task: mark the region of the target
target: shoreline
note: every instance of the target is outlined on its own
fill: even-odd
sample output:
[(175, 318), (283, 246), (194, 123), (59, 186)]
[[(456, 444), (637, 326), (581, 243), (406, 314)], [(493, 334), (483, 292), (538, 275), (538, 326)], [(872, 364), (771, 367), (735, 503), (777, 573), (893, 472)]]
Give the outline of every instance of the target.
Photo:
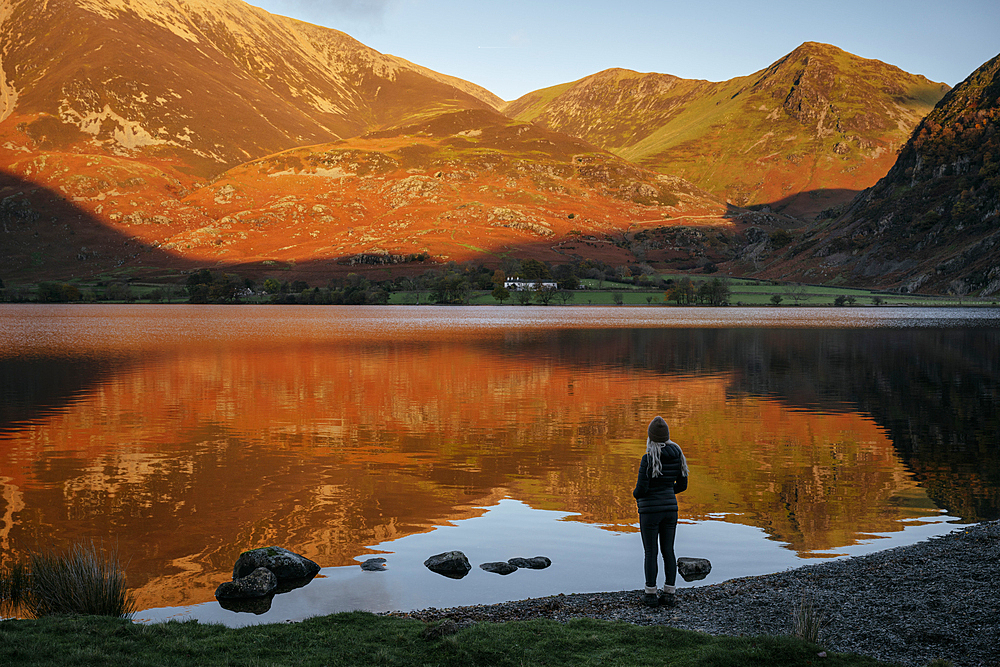
[(676, 608), (645, 608), (639, 590), (560, 595), (494, 604), (388, 613), (383, 615), (432, 621), (451, 619), (460, 625), (544, 618), (562, 622), (581, 617), (649, 625), (663, 625), (715, 635), (790, 635), (793, 607), (806, 597), (825, 618), (818, 643), (832, 651), (857, 653), (888, 662), (917, 667), (942, 658), (959, 667), (975, 667), (999, 664), (995, 638), (1000, 637), (1000, 589), (995, 572), (1000, 564), (1000, 520), (967, 526), (924, 541), (851, 558), (807, 565), (777, 573), (734, 579), (709, 586), (678, 588)]

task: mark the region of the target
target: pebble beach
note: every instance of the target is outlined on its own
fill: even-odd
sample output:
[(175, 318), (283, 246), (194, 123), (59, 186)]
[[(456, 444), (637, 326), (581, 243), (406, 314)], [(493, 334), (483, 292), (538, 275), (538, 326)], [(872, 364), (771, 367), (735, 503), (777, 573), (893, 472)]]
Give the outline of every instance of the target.
[(644, 607), (639, 590), (554, 596), (488, 605), (400, 612), (391, 615), (431, 621), (451, 619), (461, 626), (477, 623), (544, 618), (561, 621), (582, 617), (649, 625), (664, 625), (716, 635), (791, 634), (794, 608), (807, 599), (823, 618), (818, 644), (831, 651), (859, 653), (885, 662), (921, 667), (936, 659), (945, 659), (957, 667), (1000, 666), (1000, 520), (965, 527), (931, 540), (857, 557), (834, 560), (767, 575), (735, 579), (712, 585), (678, 588), (676, 607)]

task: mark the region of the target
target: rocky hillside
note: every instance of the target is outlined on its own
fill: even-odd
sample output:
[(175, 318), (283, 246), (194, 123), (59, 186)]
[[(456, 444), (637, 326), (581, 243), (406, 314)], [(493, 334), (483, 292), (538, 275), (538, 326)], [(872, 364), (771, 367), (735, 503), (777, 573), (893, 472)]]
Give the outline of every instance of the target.
[(161, 161), (184, 173), (208, 177), (243, 162), (295, 146), (356, 136), (382, 126), (448, 108), (489, 108), (502, 103), (497, 97), (479, 87), (376, 52), (340, 32), (273, 15), (236, 0), (5, 0), (0, 5), (0, 132), (8, 149), (33, 152), (83, 152)]
[(885, 177), (854, 200), (842, 215), (817, 225), (770, 270), (775, 273), (795, 272), (817, 281), (835, 279), (847, 282), (894, 286), (902, 291), (924, 291), (988, 295), (1000, 293), (1000, 56), (995, 57), (948, 93), (920, 124)]
[[(70, 196), (85, 220), (106, 219), (105, 229), (117, 230), (119, 241), (103, 252), (79, 249), (75, 258), (49, 253), (40, 258), (52, 271), (81, 270), (107, 265), (114, 257), (126, 263), (177, 267), (226, 265), (251, 276), (281, 269), (323, 275), (365, 267), (399, 265), (419, 272), (439, 261), (475, 259), (489, 263), (506, 254), (560, 262), (584, 256), (618, 264), (634, 262), (633, 237), (684, 223), (735, 233), (741, 222), (724, 202), (680, 179), (651, 172), (578, 140), (485, 109), (449, 112), (423, 121), (336, 142), (293, 149), (245, 163), (190, 192), (176, 188), (152, 169), (137, 176), (111, 158), (88, 158), (107, 180), (69, 178), (59, 186)], [(31, 199), (25, 195), (9, 197), (11, 228), (51, 230), (45, 239), (56, 249), (61, 228), (40, 217), (31, 224), (12, 221), (20, 212), (31, 211)], [(42, 240), (24, 238), (24, 250), (8, 258), (22, 267), (33, 260), (27, 252)], [(723, 257), (682, 254), (685, 259), (722, 261)]]
[(664, 74), (642, 74), (625, 70), (608, 70), (572, 83), (533, 92), (505, 106), (505, 114), (579, 137), (648, 168), (681, 176), (737, 205), (769, 204), (773, 210), (809, 218), (824, 209), (849, 200), (857, 192), (874, 184), (893, 164), (897, 150), (924, 116), (949, 88), (875, 60), (866, 60), (825, 44), (806, 43), (767, 68), (753, 74), (723, 82), (688, 80)]

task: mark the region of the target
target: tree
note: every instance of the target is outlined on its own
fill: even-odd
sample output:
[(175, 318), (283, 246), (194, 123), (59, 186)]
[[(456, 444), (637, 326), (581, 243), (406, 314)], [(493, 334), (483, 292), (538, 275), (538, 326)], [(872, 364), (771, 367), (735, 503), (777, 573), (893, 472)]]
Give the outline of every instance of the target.
[(730, 291), (728, 281), (720, 278), (714, 278), (710, 281), (699, 283), (697, 291), (697, 298), (700, 303), (706, 303), (715, 306), (729, 305)]
[(207, 285), (213, 283), (213, 277), (209, 269), (204, 268), (189, 275), (186, 281), (186, 283), (189, 288), (196, 285)]
[(539, 302), (547, 306), (555, 295), (557, 290), (551, 286), (539, 285), (535, 291)]
[(280, 293), (281, 285), (279, 281), (273, 278), (267, 278), (264, 282), (263, 287), (265, 292), (269, 294), (277, 294), (279, 291)]
[(731, 292), (728, 279), (720, 278), (713, 278), (710, 282), (709, 300), (711, 304), (716, 306), (729, 305)]
[(384, 305), (388, 304), (390, 296), (390, 292), (384, 288), (376, 286), (368, 290), (366, 294), (366, 303), (371, 304)]
[(501, 283), (492, 291), (491, 296), (502, 305), (503, 301), (509, 299), (511, 295), (508, 289), (505, 288)]
[(81, 297), (79, 289), (75, 286), (67, 283), (47, 282), (43, 282), (38, 285), (37, 300), (40, 303), (53, 303), (79, 301)]
[[(134, 301), (135, 299), (132, 293), (130, 286), (124, 283), (119, 282), (115, 282), (106, 286), (104, 293), (105, 299), (113, 301)], [(207, 285), (203, 288), (207, 290)]]
[(557, 281), (557, 285), (560, 290), (575, 290), (579, 288), (579, 278), (574, 275), (569, 275)]
[(808, 298), (806, 287), (801, 284), (796, 284), (789, 289), (787, 293), (794, 302), (797, 307), (800, 303)]
[(696, 298), (699, 303), (711, 303), (711, 287), (709, 282), (699, 282), (696, 292)]
[[(506, 280), (506, 275), (503, 270), (498, 268), (493, 272), (492, 282), (495, 287), (504, 287)], [(509, 299), (509, 292), (507, 297)]]
[(527, 305), (531, 302), (532, 296), (532, 292), (529, 290), (515, 290), (515, 297), (519, 304), (523, 306)]
[(551, 277), (548, 266), (538, 260), (532, 259), (526, 259), (521, 262), (521, 277), (535, 280), (549, 278)]
[(770, 301), (773, 305), (777, 306), (780, 305), (783, 299), (781, 295), (775, 294), (771, 296)]
[(566, 290), (560, 290), (557, 295), (563, 303), (564, 306), (574, 299), (574, 293), (570, 291)]
[(221, 274), (214, 280), (209, 289), (209, 296), (211, 301), (229, 303), (238, 302), (240, 295), (244, 288), (243, 281), (238, 276), (231, 274)]
[(624, 300), (622, 292), (615, 292), (611, 295), (616, 305), (622, 305)]
[(693, 281), (689, 277), (685, 277), (678, 281), (678, 288), (680, 289), (683, 299), (683, 303), (689, 304), (693, 303), (695, 295), (695, 289)]
[(684, 277), (675, 283), (667, 293), (667, 298), (674, 301), (679, 305), (692, 303), (694, 299), (695, 293), (694, 285), (689, 277)]

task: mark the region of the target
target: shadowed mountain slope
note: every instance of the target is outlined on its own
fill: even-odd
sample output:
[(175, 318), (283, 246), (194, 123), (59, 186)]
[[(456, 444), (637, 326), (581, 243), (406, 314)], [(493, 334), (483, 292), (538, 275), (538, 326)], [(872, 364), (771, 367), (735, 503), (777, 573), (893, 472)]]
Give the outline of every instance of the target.
[(892, 285), (904, 292), (920, 290), (964, 295), (974, 293), (986, 296), (1000, 293), (1000, 74), (1000, 56), (996, 56), (948, 93), (920, 124), (902, 150), (890, 172), (873, 187), (857, 197), (841, 217), (820, 223), (789, 251), (786, 261), (769, 272), (793, 272), (811, 279), (837, 279), (856, 284)]
[(737, 205), (770, 204), (777, 210), (797, 216), (811, 216), (828, 207), (849, 200), (854, 193), (874, 184), (893, 164), (895, 151), (948, 88), (876, 60), (865, 60), (829, 45), (807, 42), (763, 71), (722, 82), (688, 80), (665, 74), (642, 74), (616, 68), (571, 83), (536, 91), (508, 104), (503, 111), (511, 116), (580, 137), (648, 168), (681, 176)]
[[(144, 241), (142, 230), (154, 228), (171, 229), (176, 223), (169, 218), (178, 207), (171, 207), (173, 182), (149, 165), (140, 170), (135, 164), (112, 158), (82, 157), (91, 162), (100, 177), (83, 177), (72, 174), (82, 156), (66, 156), (78, 160), (49, 160), (55, 169), (68, 175), (50, 187), (0, 170), (0, 279), (28, 276), (30, 280), (87, 278), (120, 270), (126, 272), (136, 267), (158, 267), (178, 270), (190, 268), (194, 265), (178, 254), (166, 252)], [(133, 212), (124, 215), (109, 206), (114, 201), (100, 191), (102, 187), (120, 197), (125, 209)], [(153, 212), (144, 218), (134, 210), (144, 206)], [(82, 192), (95, 195), (90, 202), (84, 197), (66, 196)]]

